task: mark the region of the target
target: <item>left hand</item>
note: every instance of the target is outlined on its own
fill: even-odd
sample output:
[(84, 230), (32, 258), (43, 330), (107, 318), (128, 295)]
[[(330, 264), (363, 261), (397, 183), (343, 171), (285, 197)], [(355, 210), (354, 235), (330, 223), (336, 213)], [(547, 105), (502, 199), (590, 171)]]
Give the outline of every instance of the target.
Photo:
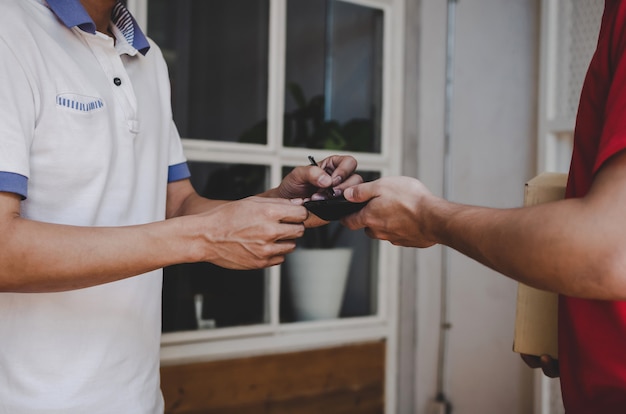
[(343, 191), (343, 189), (363, 182), (362, 177), (354, 173), (358, 164), (354, 157), (333, 155), (324, 159), (315, 166), (308, 165), (296, 167), (285, 177), (281, 183), (275, 190), (277, 197), (286, 198), (301, 198), (324, 199), (323, 190), (329, 188), (334, 190), (335, 195), (340, 195)]
[[(357, 162), (354, 157), (334, 155), (321, 160), (317, 166), (309, 165), (296, 167), (284, 178), (278, 187), (264, 194), (267, 196), (291, 199), (298, 198), (318, 200), (326, 198), (323, 193), (329, 188), (338, 196), (347, 188), (362, 183), (364, 179), (359, 175), (354, 173), (357, 167)], [(306, 227), (317, 227), (329, 223), (311, 213), (305, 222)]]

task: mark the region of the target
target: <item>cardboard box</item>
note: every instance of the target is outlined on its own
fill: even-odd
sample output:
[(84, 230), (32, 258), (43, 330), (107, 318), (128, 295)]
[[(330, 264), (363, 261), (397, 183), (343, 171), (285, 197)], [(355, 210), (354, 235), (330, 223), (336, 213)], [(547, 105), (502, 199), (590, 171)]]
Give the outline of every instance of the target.
[[(519, 283), (518, 287), (513, 352), (539, 356), (546, 354), (558, 359), (558, 294), (541, 290)], [(529, 206), (552, 201), (556, 201), (564, 198), (567, 179), (567, 174), (559, 173), (542, 173), (527, 182), (525, 186), (524, 205)]]

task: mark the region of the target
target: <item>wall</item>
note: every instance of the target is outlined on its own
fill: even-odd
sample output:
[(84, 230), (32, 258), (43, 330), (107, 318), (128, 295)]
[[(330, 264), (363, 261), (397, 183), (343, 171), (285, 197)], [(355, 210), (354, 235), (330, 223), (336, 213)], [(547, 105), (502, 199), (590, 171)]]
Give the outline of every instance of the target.
[[(457, 2), (456, 18), (453, 119), (451, 150), (450, 199), (457, 202), (495, 207), (514, 207), (522, 204), (523, 183), (534, 173), (535, 155), (539, 5), (537, 0), (476, 0)], [(515, 309), (516, 283), (451, 250), (449, 256), (449, 320), (453, 326), (449, 330), (444, 388), (455, 414), (491, 413), (524, 414), (532, 412), (532, 373), (511, 350)], [(419, 52), (408, 51), (406, 68), (416, 74), (417, 99), (407, 97), (407, 137), (414, 133), (417, 137), (415, 174), (437, 194), (441, 194), (443, 179), (443, 100), (445, 81), (446, 1), (409, 1), (409, 9), (417, 10), (406, 19), (418, 18), (407, 27), (419, 40), (413, 43)], [(437, 390), (437, 370), (442, 248), (437, 247), (417, 252), (415, 298), (417, 304), (414, 338), (415, 357), (412, 395), (400, 389), (399, 404), (401, 413), (427, 413)], [(418, 116), (412, 125), (409, 114), (416, 104)], [(409, 305), (405, 302), (401, 305), (405, 316)], [(401, 369), (400, 378), (411, 378)], [(404, 322), (400, 331), (409, 329)]]

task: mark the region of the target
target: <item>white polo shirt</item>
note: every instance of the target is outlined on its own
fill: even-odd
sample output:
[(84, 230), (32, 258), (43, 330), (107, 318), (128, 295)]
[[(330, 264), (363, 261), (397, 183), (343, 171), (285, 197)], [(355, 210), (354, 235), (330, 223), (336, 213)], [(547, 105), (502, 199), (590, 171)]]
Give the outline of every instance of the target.
[[(95, 31), (95, 26), (77, 0), (0, 0), (0, 157), (0, 191), (17, 193), (23, 197), (21, 208), (23, 216), (32, 220), (82, 226), (118, 226), (152, 222), (165, 219), (166, 183), (189, 176), (178, 133), (172, 122), (169, 82), (166, 65), (157, 46), (147, 40), (125, 8), (118, 3), (114, 15), (116, 41)], [(32, 294), (0, 293), (0, 413), (16, 414), (21, 413), (159, 413), (164, 410), (159, 385), (159, 353), (161, 318), (161, 271), (155, 272), (91, 288), (60, 293)]]

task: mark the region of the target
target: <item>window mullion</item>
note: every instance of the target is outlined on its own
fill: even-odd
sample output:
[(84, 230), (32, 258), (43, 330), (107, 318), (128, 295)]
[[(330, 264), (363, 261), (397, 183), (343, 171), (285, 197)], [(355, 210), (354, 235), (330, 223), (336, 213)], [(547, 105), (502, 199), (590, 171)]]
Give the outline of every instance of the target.
[[(278, 153), (282, 142), (283, 128), (282, 121), (284, 109), (284, 94), (286, 27), (286, 0), (270, 0), (269, 29), (268, 90), (267, 120), (267, 143), (270, 153)], [(274, 267), (269, 272), (270, 278), (268, 294), (269, 308), (269, 324), (276, 329), (280, 324), (280, 267)], [(282, 176), (282, 166), (279, 162), (279, 157), (275, 157), (270, 166), (270, 186), (275, 187), (280, 183)]]
[[(284, 95), (285, 73), (286, 23), (286, 0), (270, 0), (269, 43), (269, 58), (268, 67), (269, 71), (268, 88), (268, 111), (267, 115), (268, 123), (268, 146), (272, 152), (278, 152), (282, 142), (283, 131)], [(280, 180), (280, 175), (272, 174), (272, 186), (277, 185)]]

